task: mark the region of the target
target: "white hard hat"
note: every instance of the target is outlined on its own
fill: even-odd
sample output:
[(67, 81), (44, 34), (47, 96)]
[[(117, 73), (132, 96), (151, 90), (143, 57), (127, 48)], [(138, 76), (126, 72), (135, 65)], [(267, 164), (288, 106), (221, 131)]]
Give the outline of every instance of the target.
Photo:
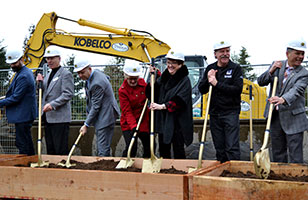
[(89, 66), (90, 66), (90, 62), (85, 60), (83, 61), (77, 62), (74, 66), (74, 72), (78, 72)]
[(16, 62), (23, 56), (23, 52), (20, 50), (8, 50), (6, 53), (6, 63), (11, 64)]
[(231, 44), (225, 41), (221, 41), (215, 44), (214, 45), (214, 51), (218, 50), (219, 49), (230, 47), (231, 47)]
[(294, 40), (289, 42), (287, 46), (287, 48), (289, 48), (301, 51), (305, 51), (306, 49), (306, 42), (302, 39), (297, 39), (299, 40)]
[(171, 49), (166, 56), (166, 58), (177, 60), (185, 61), (185, 57), (183, 53), (176, 51), (175, 51)]
[(142, 72), (141, 73), (141, 69), (140, 62), (132, 60), (126, 60), (125, 63), (123, 70), (125, 74), (127, 74), (129, 76), (140, 76)]
[(60, 52), (57, 47), (53, 46), (48, 46), (50, 47), (47, 47), (45, 52), (44, 57), (51, 57), (60, 56)]

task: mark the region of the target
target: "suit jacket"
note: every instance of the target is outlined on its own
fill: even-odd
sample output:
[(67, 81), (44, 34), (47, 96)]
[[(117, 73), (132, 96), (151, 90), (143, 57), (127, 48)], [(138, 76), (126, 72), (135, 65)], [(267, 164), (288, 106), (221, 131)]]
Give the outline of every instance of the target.
[[(282, 84), (284, 78), (284, 74), (286, 69), (287, 60), (285, 60), (279, 72), (278, 77), (278, 82), (276, 92), (276, 96), (283, 97), (286, 102), (278, 107), (279, 117), (280, 123), (283, 130), (287, 134), (293, 134), (301, 132), (308, 130), (308, 120), (306, 116), (305, 109), (305, 90), (307, 86), (308, 82), (308, 71), (304, 67), (300, 66), (296, 67), (286, 80), (284, 84)], [(269, 74), (269, 69), (258, 78), (258, 83), (261, 87), (269, 84), (271, 84), (269, 96), (271, 96), (274, 77)], [(264, 115), (267, 119), (269, 107), (269, 103), (267, 100), (266, 110), (265, 108)]]
[(88, 87), (86, 90), (86, 94), (87, 110), (88, 114), (85, 123), (88, 125), (93, 125), (96, 130), (107, 127), (115, 122), (117, 118), (120, 114), (119, 108), (116, 100), (110, 83), (106, 75), (102, 72), (97, 70), (93, 70), (92, 74), (87, 81)]
[(48, 123), (64, 123), (71, 122), (71, 109), (70, 100), (72, 99), (74, 92), (74, 83), (72, 74), (67, 70), (62, 67), (56, 72), (47, 89), (47, 83), (50, 75), (50, 71), (44, 79), (43, 83), (43, 87), (44, 93), (43, 91), (42, 107), (48, 103), (50, 103), (54, 110), (46, 112), (46, 119)]
[(6, 106), (6, 115), (9, 123), (20, 123), (24, 122), (33, 121), (37, 116), (36, 94), (35, 89), (35, 82), (34, 77), (32, 71), (25, 66), (23, 66), (15, 75), (13, 80), (6, 94), (6, 98), (0, 101), (0, 107)]

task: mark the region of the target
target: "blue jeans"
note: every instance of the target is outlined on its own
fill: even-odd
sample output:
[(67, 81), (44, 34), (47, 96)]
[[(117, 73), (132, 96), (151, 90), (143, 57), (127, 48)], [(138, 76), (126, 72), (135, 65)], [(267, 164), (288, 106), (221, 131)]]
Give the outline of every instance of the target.
[(114, 132), (114, 124), (111, 125), (106, 127), (105, 127), (101, 129), (96, 130), (97, 149), (97, 156), (108, 157), (110, 156), (110, 148), (112, 140), (112, 139)]
[(35, 153), (32, 138), (31, 133), (32, 121), (28, 122), (18, 123), (15, 124), (16, 134), (16, 140), (15, 142), (16, 146), (19, 150), (19, 154), (21, 154), (34, 155)]
[(239, 123), (239, 114), (237, 113), (229, 113), (231, 114), (217, 115), (210, 115), (210, 127), (213, 140), (216, 151), (216, 156), (218, 161), (222, 163), (231, 160), (240, 160), (240, 156), (239, 135), (240, 126)]

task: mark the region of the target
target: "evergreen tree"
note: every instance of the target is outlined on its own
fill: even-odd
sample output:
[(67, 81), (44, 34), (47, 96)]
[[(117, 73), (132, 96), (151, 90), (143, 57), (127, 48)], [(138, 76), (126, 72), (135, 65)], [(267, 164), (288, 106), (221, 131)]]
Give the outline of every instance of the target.
[(10, 67), (6, 62), (6, 56), (5, 58), (6, 51), (6, 47), (5, 47), (2, 45), (3, 41), (4, 40), (0, 40), (0, 68), (3, 69), (9, 69)]
[(123, 83), (124, 79), (123, 66), (125, 62), (125, 59), (122, 57), (114, 57), (109, 64), (111, 64), (104, 67), (104, 73), (110, 77), (110, 80), (113, 80), (112, 83), (116, 83), (112, 85), (113, 90), (118, 103), (119, 105), (119, 99), (118, 90), (122, 83)]
[[(12, 74), (11, 71), (7, 70), (3, 71), (2, 71), (0, 75), (0, 88), (1, 88), (0, 92), (0, 96), (6, 95), (5, 94), (9, 86), (10, 74)], [(6, 51), (6, 47), (3, 46), (3, 40), (0, 40), (0, 69), (10, 69), (10, 65), (6, 63), (6, 56), (5, 58)]]
[(30, 34), (26, 36), (24, 40), (23, 48), (25, 49), (27, 45), (28, 41), (31, 37), (33, 34), (35, 30), (35, 25), (31, 24), (33, 25), (30, 25), (28, 29), (29, 33)]
[(74, 95), (71, 102), (72, 110), (72, 111), (73, 117), (72, 115), (73, 120), (81, 120), (85, 119), (86, 115), (86, 105), (84, 89), (84, 81), (79, 78), (78, 74), (73, 72), (74, 68), (75, 56), (73, 53), (67, 60), (66, 58), (66, 63), (63, 65), (69, 67), (68, 69), (70, 70), (73, 75), (74, 83)]
[(251, 66), (249, 61), (247, 59), (251, 56), (247, 53), (247, 49), (246, 48), (242, 46), (242, 49), (241, 49), (239, 54), (238, 55), (234, 53), (235, 54), (231, 55), (231, 59), (236, 63), (237, 63), (242, 66), (243, 77), (253, 82), (257, 78), (255, 73), (251, 74), (252, 69), (253, 70), (252, 66)]

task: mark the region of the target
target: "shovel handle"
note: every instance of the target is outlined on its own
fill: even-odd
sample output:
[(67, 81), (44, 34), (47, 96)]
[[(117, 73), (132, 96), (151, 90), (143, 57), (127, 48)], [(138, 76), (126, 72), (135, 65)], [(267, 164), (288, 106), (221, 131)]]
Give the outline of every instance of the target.
[(77, 145), (82, 136), (82, 132), (80, 132), (78, 137), (77, 138), (70, 151), (67, 159), (67, 163), (69, 161), (75, 149), (75, 148)]
[(208, 116), (210, 104), (212, 92), (212, 85), (210, 85), (209, 88), (207, 104), (205, 116), (204, 123), (203, 127), (201, 140), (199, 152), (198, 161), (198, 168), (201, 168), (202, 166), (202, 158), (204, 147), (205, 143), (204, 145), (206, 133), (206, 129), (208, 118)]
[(145, 111), (147, 107), (148, 101), (148, 99), (146, 99), (144, 105), (140, 116), (137, 124), (136, 130), (138, 131), (143, 118)]
[[(151, 115), (150, 124), (150, 147), (151, 155), (151, 159), (155, 158), (154, 149), (154, 111), (152, 108), (150, 114)], [(151, 86), (151, 103), (154, 103), (154, 90), (155, 76), (154, 72), (151, 72), (151, 78), (150, 82)], [(155, 64), (154, 62), (154, 58), (151, 59), (152, 67), (156, 66), (153, 64)]]
[(253, 137), (252, 122), (252, 85), (250, 85), (249, 88), (250, 104), (250, 129), (249, 133), (250, 139), (250, 159), (252, 162), (253, 158)]
[(38, 150), (37, 148), (38, 155), (38, 162), (40, 163), (42, 162), (41, 153), (41, 137), (42, 121), (42, 89), (41, 84), (42, 86), (42, 81), (39, 81), (39, 110), (38, 119), (39, 117), (38, 126), (38, 139), (37, 141), (38, 147), (37, 146)]
[[(268, 141), (269, 137), (270, 127), (272, 116), (272, 112), (274, 107), (275, 106), (271, 103), (269, 107), (269, 111), (268, 116), (266, 127), (264, 138), (264, 140), (263, 144), (261, 148), (262, 150), (266, 148)], [(276, 93), (277, 84), (278, 80), (278, 77), (276, 76), (275, 75), (274, 80), (273, 87), (271, 97), (274, 97)]]

